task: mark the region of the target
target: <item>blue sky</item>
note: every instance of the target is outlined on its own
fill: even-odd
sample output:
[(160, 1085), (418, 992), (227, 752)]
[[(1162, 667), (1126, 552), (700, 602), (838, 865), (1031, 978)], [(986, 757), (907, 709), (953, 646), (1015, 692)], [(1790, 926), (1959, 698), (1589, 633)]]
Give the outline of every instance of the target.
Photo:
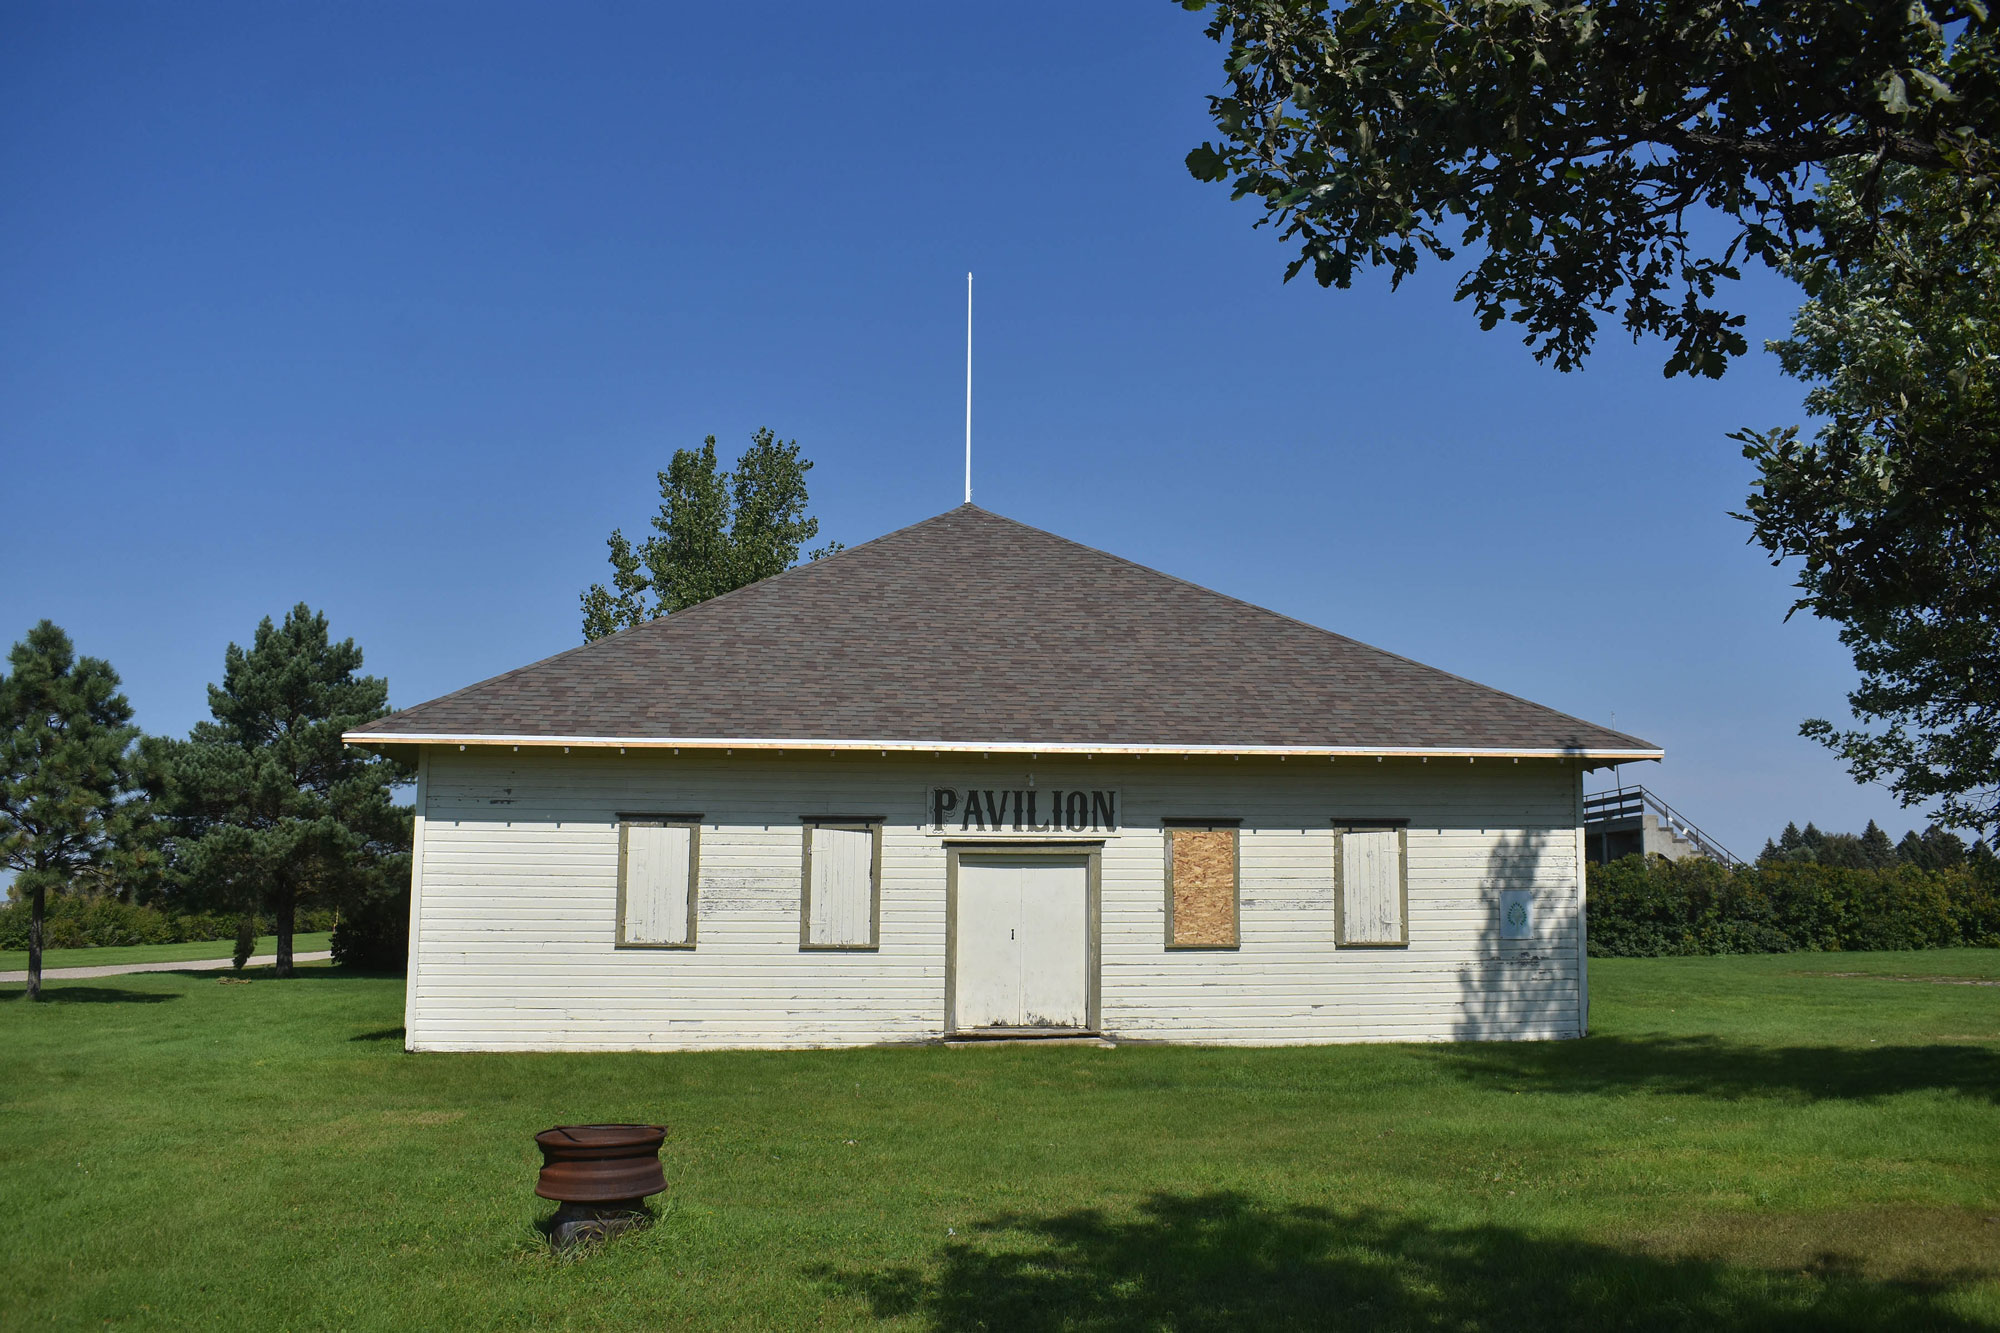
[[(732, 455), (763, 424), (803, 444), (824, 536), (855, 544), (959, 502), (964, 273), (977, 273), (976, 498), (986, 507), (1665, 745), (1668, 761), (1626, 770), (1745, 855), (1790, 818), (1840, 828), (1922, 822), (1795, 733), (1805, 715), (1841, 716), (1853, 669), (1828, 625), (1784, 617), (1791, 590), (1730, 517), (1751, 477), (1727, 431), (1799, 421), (1801, 391), (1758, 352), (1717, 382), (1662, 379), (1663, 347), (1607, 340), (1583, 373), (1560, 375), (1450, 301), (1452, 268), (1340, 292), (1279, 280), (1289, 255), (1248, 205), (1185, 174), (1220, 63), (1197, 18), (1162, 0), (1087, 5), (9, 5), (0, 21), (0, 466), (7, 481), (0, 633), (10, 642), (45, 615), (118, 668), (146, 729), (182, 733), (202, 714), (226, 644), (301, 599), (325, 610), (407, 705), (575, 644), (580, 589), (603, 576), (606, 533), (643, 530), (669, 454), (713, 432)], [(1737, 294), (1754, 342), (1783, 334), (1796, 296), (1782, 281), (1754, 274)]]

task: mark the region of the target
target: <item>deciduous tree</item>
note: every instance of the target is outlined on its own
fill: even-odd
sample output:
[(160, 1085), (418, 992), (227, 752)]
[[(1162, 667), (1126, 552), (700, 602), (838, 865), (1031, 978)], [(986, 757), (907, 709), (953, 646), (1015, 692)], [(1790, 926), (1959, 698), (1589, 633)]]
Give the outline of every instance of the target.
[[(656, 534), (636, 547), (617, 529), (609, 539), (612, 586), (594, 585), (581, 595), (584, 638), (590, 641), (712, 598), (783, 571), (797, 562), (801, 547), (818, 534), (818, 519), (807, 516), (806, 474), (814, 465), (801, 456), (797, 443), (779, 441), (769, 429), (759, 429), (732, 472), (719, 469), (715, 437), (707, 436), (701, 449), (677, 449), (666, 471), (657, 474), (661, 504), (651, 522)], [(809, 553), (814, 561), (842, 548), (836, 543)]]
[(1323, 285), (1347, 286), (1359, 268), (1387, 267), (1392, 283), (1465, 245), (1473, 251), (1458, 288), (1486, 326), (1515, 322), (1536, 354), (1567, 370), (1582, 362), (1605, 315), (1672, 344), (1666, 371), (1717, 375), (1747, 344), (1721, 290), (1748, 257), (1798, 278), (1809, 297), (1790, 339), (1772, 345), (1829, 425), (1807, 444), (1791, 429), (1738, 434), (1762, 474), (1746, 514), (1774, 562), (1800, 561), (1798, 607), (1838, 623), (1863, 679), (1849, 699), (1860, 730), (1811, 719), (1804, 730), (1838, 751), (1859, 781), (1884, 781), (1908, 804), (1930, 803), (1947, 823), (1990, 829), (2000, 813), (2000, 325), (2000, 208), (2000, 36), (1983, 0), (1830, 0), (1793, 6), (1748, 0), (1542, 3), (1513, 0), (1184, 0), (1210, 13), (1209, 35), (1226, 47), (1226, 90), (1209, 101), (1220, 139), (1189, 154), (1190, 171), (1255, 199), (1299, 251), (1287, 276), (1309, 269)]
[(1990, 186), (1904, 168), (1839, 170), (1821, 193), (1821, 223), (1833, 237), (1868, 234), (1874, 243), (1845, 264), (1806, 254), (1786, 266), (1808, 292), (1788, 339), (1769, 344), (1786, 371), (1810, 386), (1805, 405), (1825, 422), (1809, 442), (1794, 428), (1738, 433), (1760, 474), (1744, 515), (1774, 564), (1797, 561), (1798, 608), (1836, 622), (1862, 679), (1848, 700), (1861, 729), (1814, 719), (1801, 729), (1839, 753), (1859, 782), (1884, 782), (1908, 805), (1931, 804), (1946, 824), (1988, 830), (2000, 822), (2000, 204)]
[(134, 798), (137, 727), (115, 671), (102, 659), (77, 656), (68, 635), (45, 619), (9, 652), (10, 673), (0, 677), (0, 859), (14, 871), (16, 893), (25, 892), (30, 903), (28, 998), (40, 998), (46, 895), (68, 889), (80, 874), (106, 866), (144, 811)]

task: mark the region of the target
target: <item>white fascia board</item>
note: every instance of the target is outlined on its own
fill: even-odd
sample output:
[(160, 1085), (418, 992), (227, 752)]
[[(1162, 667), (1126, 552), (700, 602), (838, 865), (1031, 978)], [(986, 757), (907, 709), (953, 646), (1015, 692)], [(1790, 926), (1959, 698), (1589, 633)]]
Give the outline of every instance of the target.
[(946, 753), (994, 753), (1060, 756), (1237, 756), (1308, 757), (1577, 758), (1631, 762), (1664, 759), (1663, 749), (1634, 749), (1375, 746), (1153, 745), (997, 741), (991, 742), (773, 738), (685, 737), (681, 738), (347, 732), (342, 741), (359, 746), (454, 744), (462, 747), (619, 748), (724, 750), (733, 749), (811, 752)]

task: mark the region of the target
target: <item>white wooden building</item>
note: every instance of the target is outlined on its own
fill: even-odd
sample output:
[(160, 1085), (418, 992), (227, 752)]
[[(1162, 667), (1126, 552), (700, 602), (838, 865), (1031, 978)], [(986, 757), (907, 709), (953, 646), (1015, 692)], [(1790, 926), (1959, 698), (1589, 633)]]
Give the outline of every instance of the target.
[(1248, 1043), (1572, 1037), (1588, 1026), (1580, 805), (1588, 767), (1660, 756), (1658, 748), (967, 506), (863, 546), (369, 724), (347, 740), (415, 754), (419, 771), (406, 1032), (412, 1050), (677, 1049), (849, 1045), (981, 1035), (1099, 1033), (1116, 1039)]

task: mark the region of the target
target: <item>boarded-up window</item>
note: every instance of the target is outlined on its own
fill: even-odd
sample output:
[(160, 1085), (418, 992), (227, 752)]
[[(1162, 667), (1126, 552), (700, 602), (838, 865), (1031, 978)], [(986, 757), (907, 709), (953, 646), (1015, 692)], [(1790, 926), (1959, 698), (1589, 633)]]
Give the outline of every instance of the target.
[(801, 946), (807, 948), (875, 948), (877, 941), (880, 823), (810, 823), (806, 824), (805, 869), (802, 907)]
[(1337, 942), (1341, 945), (1407, 945), (1406, 913), (1407, 905), (1405, 858), (1406, 840), (1402, 828), (1346, 827), (1338, 831), (1336, 857)]
[(617, 943), (622, 946), (693, 947), (695, 939), (696, 895), (698, 854), (698, 823), (670, 818), (629, 817), (621, 820)]
[(1167, 946), (1175, 948), (1233, 948), (1238, 946), (1238, 830), (1234, 827), (1190, 823), (1167, 828)]

